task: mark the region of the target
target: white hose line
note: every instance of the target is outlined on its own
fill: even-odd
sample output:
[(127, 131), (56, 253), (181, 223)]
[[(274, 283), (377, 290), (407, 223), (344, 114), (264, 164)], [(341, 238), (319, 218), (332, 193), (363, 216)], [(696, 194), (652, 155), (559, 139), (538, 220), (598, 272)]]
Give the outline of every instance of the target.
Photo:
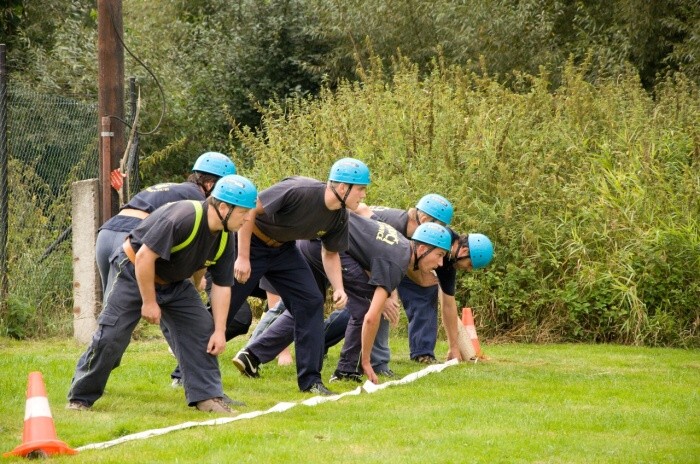
[(400, 385), (412, 382), (428, 374), (441, 371), (450, 366), (459, 364), (455, 359), (442, 364), (431, 365), (421, 370), (408, 375), (398, 380), (390, 381), (376, 385), (367, 380), (363, 386), (341, 394), (329, 396), (315, 396), (299, 403), (289, 402), (282, 402), (265, 411), (255, 411), (238, 415), (234, 417), (222, 417), (210, 420), (197, 422), (193, 421), (158, 429), (154, 429), (123, 436), (114, 440), (86, 445), (76, 448), (77, 452), (94, 449), (103, 449), (130, 441), (149, 438), (166, 434), (175, 431), (200, 426), (210, 426), (221, 425), (236, 421), (250, 419), (267, 414), (286, 411), (299, 404), (307, 406), (312, 406), (331, 401), (336, 401), (346, 396), (356, 396), (363, 392), (371, 394), (393, 385)]

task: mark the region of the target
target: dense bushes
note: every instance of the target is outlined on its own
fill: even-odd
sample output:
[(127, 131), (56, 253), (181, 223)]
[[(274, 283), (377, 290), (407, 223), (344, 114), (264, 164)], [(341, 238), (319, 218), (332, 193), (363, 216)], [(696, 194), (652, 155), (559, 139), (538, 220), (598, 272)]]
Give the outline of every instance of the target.
[(348, 155), (359, 157), (373, 168), (368, 203), (407, 208), (425, 193), (436, 191), (450, 198), (456, 205), (456, 230), (483, 232), (494, 238), (497, 259), (489, 269), (462, 276), (457, 300), (474, 308), (484, 336), (506, 336), (525, 341), (577, 340), (675, 346), (698, 346), (700, 246), (700, 147), (698, 90), (680, 75), (663, 82), (654, 102), (632, 72), (594, 86), (586, 82), (587, 67), (567, 66), (561, 86), (552, 94), (546, 72), (538, 76), (519, 75), (519, 90), (510, 90), (492, 79), (436, 63), (428, 77), (421, 79), (415, 66), (398, 63), (390, 80), (383, 75), (378, 60), (360, 83), (344, 83), (333, 93), (325, 91), (318, 100), (299, 99), (290, 107), (273, 107), (264, 114), (264, 133), (256, 134), (244, 128), (235, 130), (230, 149), (238, 150), (238, 161), (262, 188), (278, 180), (281, 174), (295, 173), (324, 178), (333, 159)]
[[(489, 233), (497, 245), (497, 259), (490, 269), (461, 277), (459, 302), (473, 306), (483, 334), (531, 341), (580, 340), (698, 346), (700, 254), (698, 233), (700, 144), (698, 98), (698, 3), (690, 1), (648, 2), (644, 0), (609, 2), (412, 0), (405, 2), (353, 0), (194, 1), (184, 2), (129, 0), (124, 2), (124, 41), (154, 71), (165, 91), (167, 110), (158, 133), (141, 138), (142, 173), (145, 183), (179, 179), (203, 150), (218, 149), (235, 153), (239, 167), (263, 188), (285, 174), (298, 173), (324, 178), (331, 161), (345, 154), (360, 157), (374, 169), (369, 202), (399, 207), (410, 206), (423, 194), (435, 190), (451, 198), (458, 209), (456, 229)], [(52, 0), (40, 3), (14, 0), (0, 14), (0, 26), (9, 38), (8, 61), (13, 78), (52, 91), (90, 97), (96, 92), (95, 5), (87, 0)], [(136, 75), (143, 95), (142, 128), (150, 131), (161, 118), (158, 86), (136, 60), (127, 54), (127, 76)], [(60, 282), (48, 296), (63, 305), (70, 286)], [(21, 313), (36, 296), (23, 298), (21, 292), (9, 303)], [(33, 241), (17, 237), (19, 254)], [(45, 222), (50, 215), (25, 207)], [(48, 272), (52, 278), (68, 272)]]

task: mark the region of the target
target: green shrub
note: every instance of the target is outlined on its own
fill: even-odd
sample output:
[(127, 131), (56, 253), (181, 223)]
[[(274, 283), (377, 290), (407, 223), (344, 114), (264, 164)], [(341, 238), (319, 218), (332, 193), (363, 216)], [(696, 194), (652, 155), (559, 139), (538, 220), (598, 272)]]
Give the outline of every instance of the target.
[(232, 133), (231, 150), (262, 189), (286, 175), (300, 174), (324, 179), (333, 160), (350, 155), (365, 160), (373, 171), (366, 202), (401, 208), (412, 206), (423, 194), (434, 191), (447, 197), (456, 205), (455, 230), (484, 232), (494, 240), (497, 255), (489, 269), (459, 276), (458, 302), (474, 308), (480, 330), (487, 336), (509, 336), (528, 341), (570, 340), (697, 347), (700, 294), (696, 276), (700, 267), (698, 129), (700, 110), (697, 87), (679, 75), (666, 80), (653, 100), (632, 71), (594, 86), (586, 81), (590, 65), (566, 66), (561, 86), (554, 92), (545, 69), (538, 76), (516, 75), (516, 90), (501, 85), (494, 79), (435, 61), (432, 73), (421, 79), (417, 66), (405, 61), (394, 62), (391, 78), (384, 76), (382, 63), (376, 57), (370, 66), (361, 70), (363, 82), (341, 84), (334, 93), (324, 89), (319, 99), (298, 99), (291, 104), (273, 106), (265, 112), (263, 134), (237, 127)]
[(44, 256), (45, 252), (51, 245), (51, 234), (37, 232), (52, 229), (59, 229), (69, 222), (70, 202), (63, 198), (56, 198), (48, 185), (29, 165), (10, 159), (9, 168), (9, 191), (13, 192), (9, 198), (8, 273), (8, 303), (5, 314), (0, 314), (0, 332), (18, 338), (52, 335), (68, 335), (72, 327), (72, 257), (69, 239), (58, 245), (53, 252)]

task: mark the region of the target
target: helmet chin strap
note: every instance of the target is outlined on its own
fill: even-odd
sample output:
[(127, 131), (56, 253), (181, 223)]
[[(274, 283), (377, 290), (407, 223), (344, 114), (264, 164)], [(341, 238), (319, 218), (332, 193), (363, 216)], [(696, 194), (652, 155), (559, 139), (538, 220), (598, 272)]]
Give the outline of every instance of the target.
[(342, 210), (347, 208), (346, 203), (346, 201), (348, 197), (353, 186), (353, 184), (345, 184), (349, 186), (345, 194), (342, 198), (336, 190), (333, 184), (331, 184), (331, 189), (336, 198), (340, 201)]
[(418, 256), (418, 252), (417, 251), (418, 246), (414, 241), (413, 243), (413, 247), (414, 263), (413, 270), (416, 271), (419, 269), (419, 261), (427, 255), (434, 249), (437, 247), (432, 246), (425, 252), (422, 255)]
[(418, 225), (422, 225), (421, 224), (419, 216), (419, 212), (417, 208), (415, 209), (414, 218), (415, 221)]
[(230, 207), (228, 212), (225, 218), (223, 217), (219, 211), (217, 206), (215, 210), (218, 216), (222, 223), (224, 232), (231, 232), (229, 231), (227, 223), (233, 211), (234, 207)]

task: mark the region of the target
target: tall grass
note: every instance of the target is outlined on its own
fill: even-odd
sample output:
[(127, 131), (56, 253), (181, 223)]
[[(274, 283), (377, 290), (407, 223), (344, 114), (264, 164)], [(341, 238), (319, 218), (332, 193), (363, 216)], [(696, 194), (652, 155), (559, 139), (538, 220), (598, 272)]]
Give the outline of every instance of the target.
[(422, 79), (413, 64), (398, 59), (391, 78), (386, 77), (377, 58), (368, 69), (360, 69), (362, 83), (346, 83), (314, 100), (300, 99), (284, 107), (274, 105), (265, 111), (263, 133), (238, 128), (232, 132), (231, 148), (246, 171), (263, 189), (287, 175), (300, 174), (325, 179), (331, 162), (343, 156), (355, 156), (367, 162), (373, 172), (367, 202), (401, 208), (412, 206), (421, 196), (432, 191), (445, 195), (456, 205), (455, 229), (461, 232), (484, 232), (494, 240), (497, 258), (487, 270), (461, 276), (457, 296), (460, 304), (474, 307), (481, 334), (525, 341), (588, 341), (654, 345), (699, 346), (700, 305), (700, 225), (700, 100), (697, 87), (681, 75), (671, 76), (650, 96), (632, 72), (594, 85), (587, 82), (588, 64), (566, 66), (562, 85), (554, 90), (545, 69), (538, 76), (518, 75), (513, 87), (504, 87), (485, 72), (479, 75), (435, 61), (432, 74)]

